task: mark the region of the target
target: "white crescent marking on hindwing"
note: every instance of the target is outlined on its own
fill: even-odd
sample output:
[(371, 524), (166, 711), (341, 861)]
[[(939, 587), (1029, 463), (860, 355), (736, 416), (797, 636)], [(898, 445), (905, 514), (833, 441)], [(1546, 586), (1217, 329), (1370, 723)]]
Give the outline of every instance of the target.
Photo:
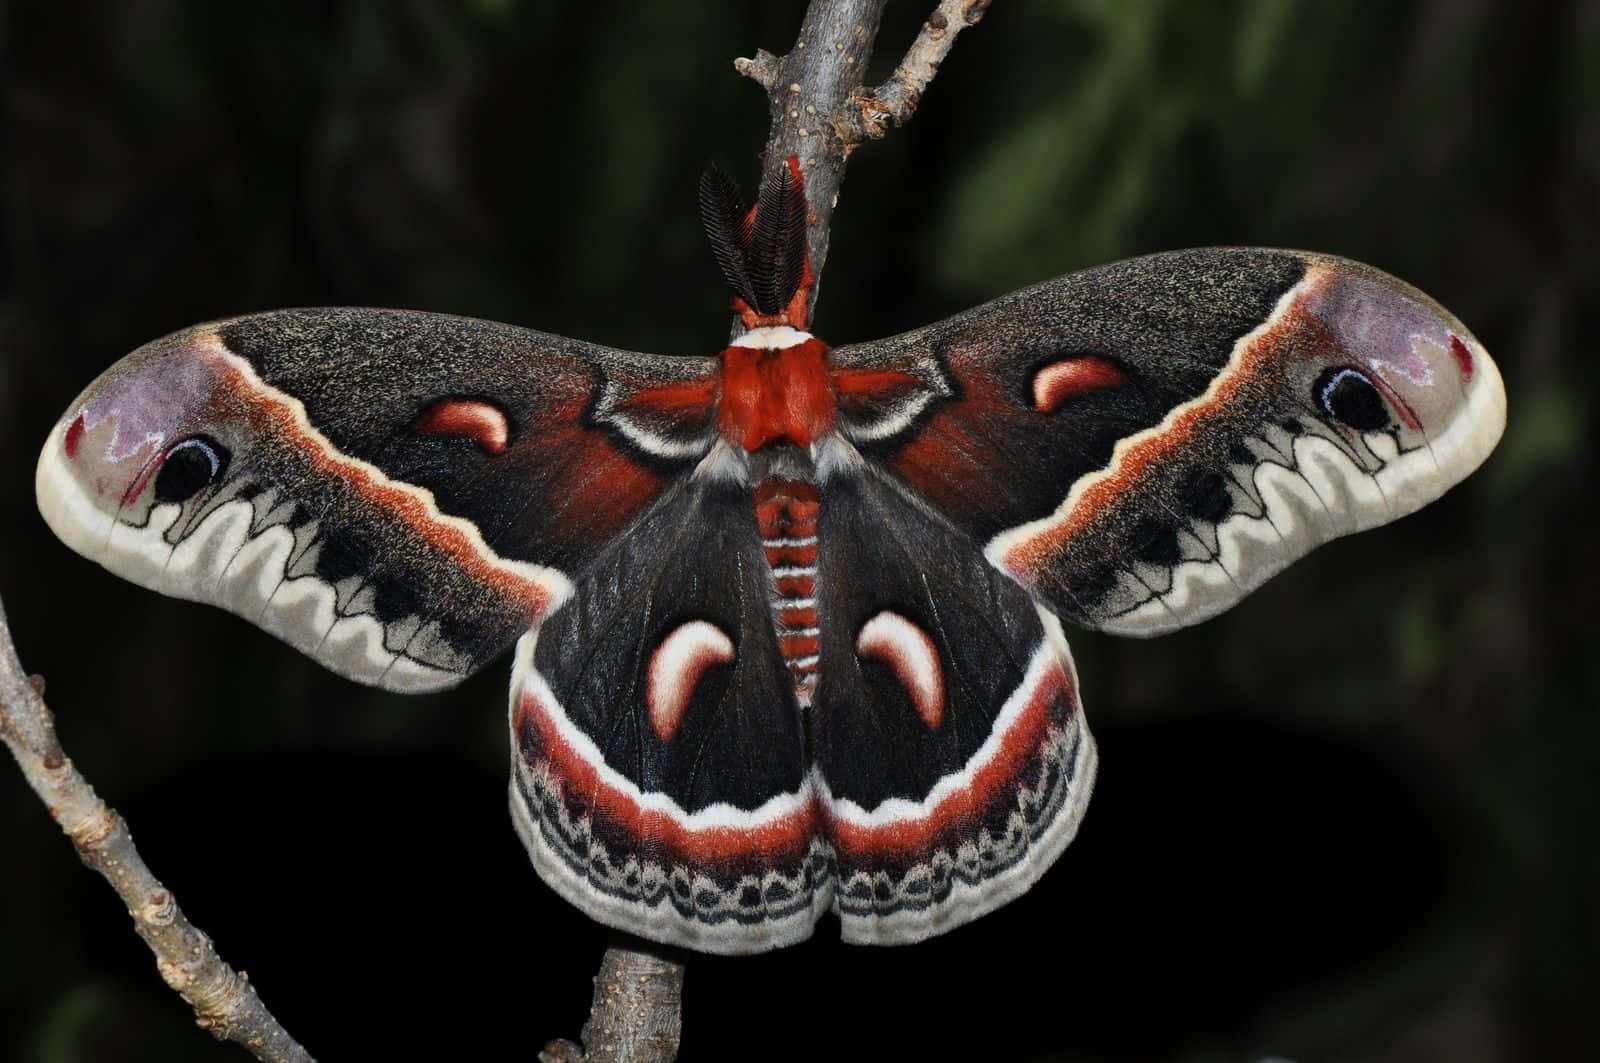
[(878, 659), (889, 665), (906, 690), (917, 713), (929, 730), (937, 730), (943, 718), (945, 694), (943, 676), (936, 647), (928, 634), (904, 616), (885, 610), (872, 617), (861, 628), (856, 645), (856, 653), (863, 658)]
[(676, 734), (700, 678), (709, 667), (734, 661), (735, 649), (732, 640), (717, 626), (705, 620), (693, 620), (681, 625), (662, 640), (652, 655), (647, 673), (647, 705), (652, 726), (662, 741), (668, 741)]

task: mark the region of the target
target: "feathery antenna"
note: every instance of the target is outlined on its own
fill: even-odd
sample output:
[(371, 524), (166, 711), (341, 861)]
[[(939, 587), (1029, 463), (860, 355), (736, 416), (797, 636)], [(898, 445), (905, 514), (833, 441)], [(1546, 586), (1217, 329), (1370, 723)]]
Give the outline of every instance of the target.
[(713, 163), (701, 177), (699, 192), (702, 221), (721, 274), (734, 293), (759, 315), (772, 316), (782, 312), (803, 283), (807, 256), (806, 233), (807, 206), (803, 184), (787, 164), (768, 171), (762, 182), (755, 208), (747, 212), (740, 205), (739, 191), (733, 180)]
[(699, 202), (702, 222), (718, 267), (729, 288), (749, 305), (754, 306), (756, 301), (746, 261), (746, 250), (750, 236), (749, 220), (740, 204), (740, 195), (736, 182), (713, 162), (702, 175), (699, 184)]

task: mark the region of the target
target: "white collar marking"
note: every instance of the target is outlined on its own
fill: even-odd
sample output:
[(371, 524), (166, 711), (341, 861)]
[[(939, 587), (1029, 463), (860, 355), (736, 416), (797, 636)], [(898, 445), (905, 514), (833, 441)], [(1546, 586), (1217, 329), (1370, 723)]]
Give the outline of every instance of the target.
[(789, 326), (764, 326), (750, 330), (731, 341), (730, 346), (757, 349), (770, 349), (781, 350), (796, 346), (812, 338), (810, 333), (797, 330)]

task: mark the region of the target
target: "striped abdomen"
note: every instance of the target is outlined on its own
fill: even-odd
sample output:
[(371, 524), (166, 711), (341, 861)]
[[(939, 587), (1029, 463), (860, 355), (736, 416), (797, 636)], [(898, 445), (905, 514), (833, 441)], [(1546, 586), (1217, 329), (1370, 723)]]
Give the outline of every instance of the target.
[(817, 525), (820, 502), (817, 486), (807, 481), (770, 478), (758, 485), (755, 494), (756, 512), (767, 560), (774, 577), (776, 593), (773, 603), (774, 626), (784, 660), (794, 677), (796, 694), (801, 706), (809, 705), (816, 678), (820, 646), (816, 590), (818, 548)]

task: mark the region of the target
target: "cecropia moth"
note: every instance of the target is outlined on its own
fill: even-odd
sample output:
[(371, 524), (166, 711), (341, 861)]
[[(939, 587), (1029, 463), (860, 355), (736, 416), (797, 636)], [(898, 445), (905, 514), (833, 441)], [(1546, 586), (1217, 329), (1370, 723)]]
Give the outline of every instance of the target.
[(750, 212), (715, 172), (702, 183), (702, 213), (744, 332), (712, 357), (630, 353), (487, 321), (381, 309), (289, 309), (200, 325), (146, 345), (108, 370), (72, 404), (45, 442), (36, 473), (39, 508), (64, 542), (123, 577), (168, 594), (212, 603), (244, 616), (352, 680), (408, 692), (450, 686), (516, 644), (510, 699), (512, 813), (538, 873), (588, 915), (648, 938), (717, 953), (748, 953), (801, 941), (832, 910), (849, 942), (910, 943), (969, 921), (1026, 891), (1073, 838), (1095, 778), (1096, 758), (1062, 624), (1128, 635), (1155, 635), (1216, 615), (1315, 545), (1416, 511), (1478, 467), (1502, 433), (1505, 397), (1495, 364), (1457, 319), (1405, 283), (1358, 263), (1306, 252), (1221, 248), (1158, 254), (1069, 274), (895, 338), (831, 348), (807, 331), (806, 201), (796, 171), (775, 166)]

